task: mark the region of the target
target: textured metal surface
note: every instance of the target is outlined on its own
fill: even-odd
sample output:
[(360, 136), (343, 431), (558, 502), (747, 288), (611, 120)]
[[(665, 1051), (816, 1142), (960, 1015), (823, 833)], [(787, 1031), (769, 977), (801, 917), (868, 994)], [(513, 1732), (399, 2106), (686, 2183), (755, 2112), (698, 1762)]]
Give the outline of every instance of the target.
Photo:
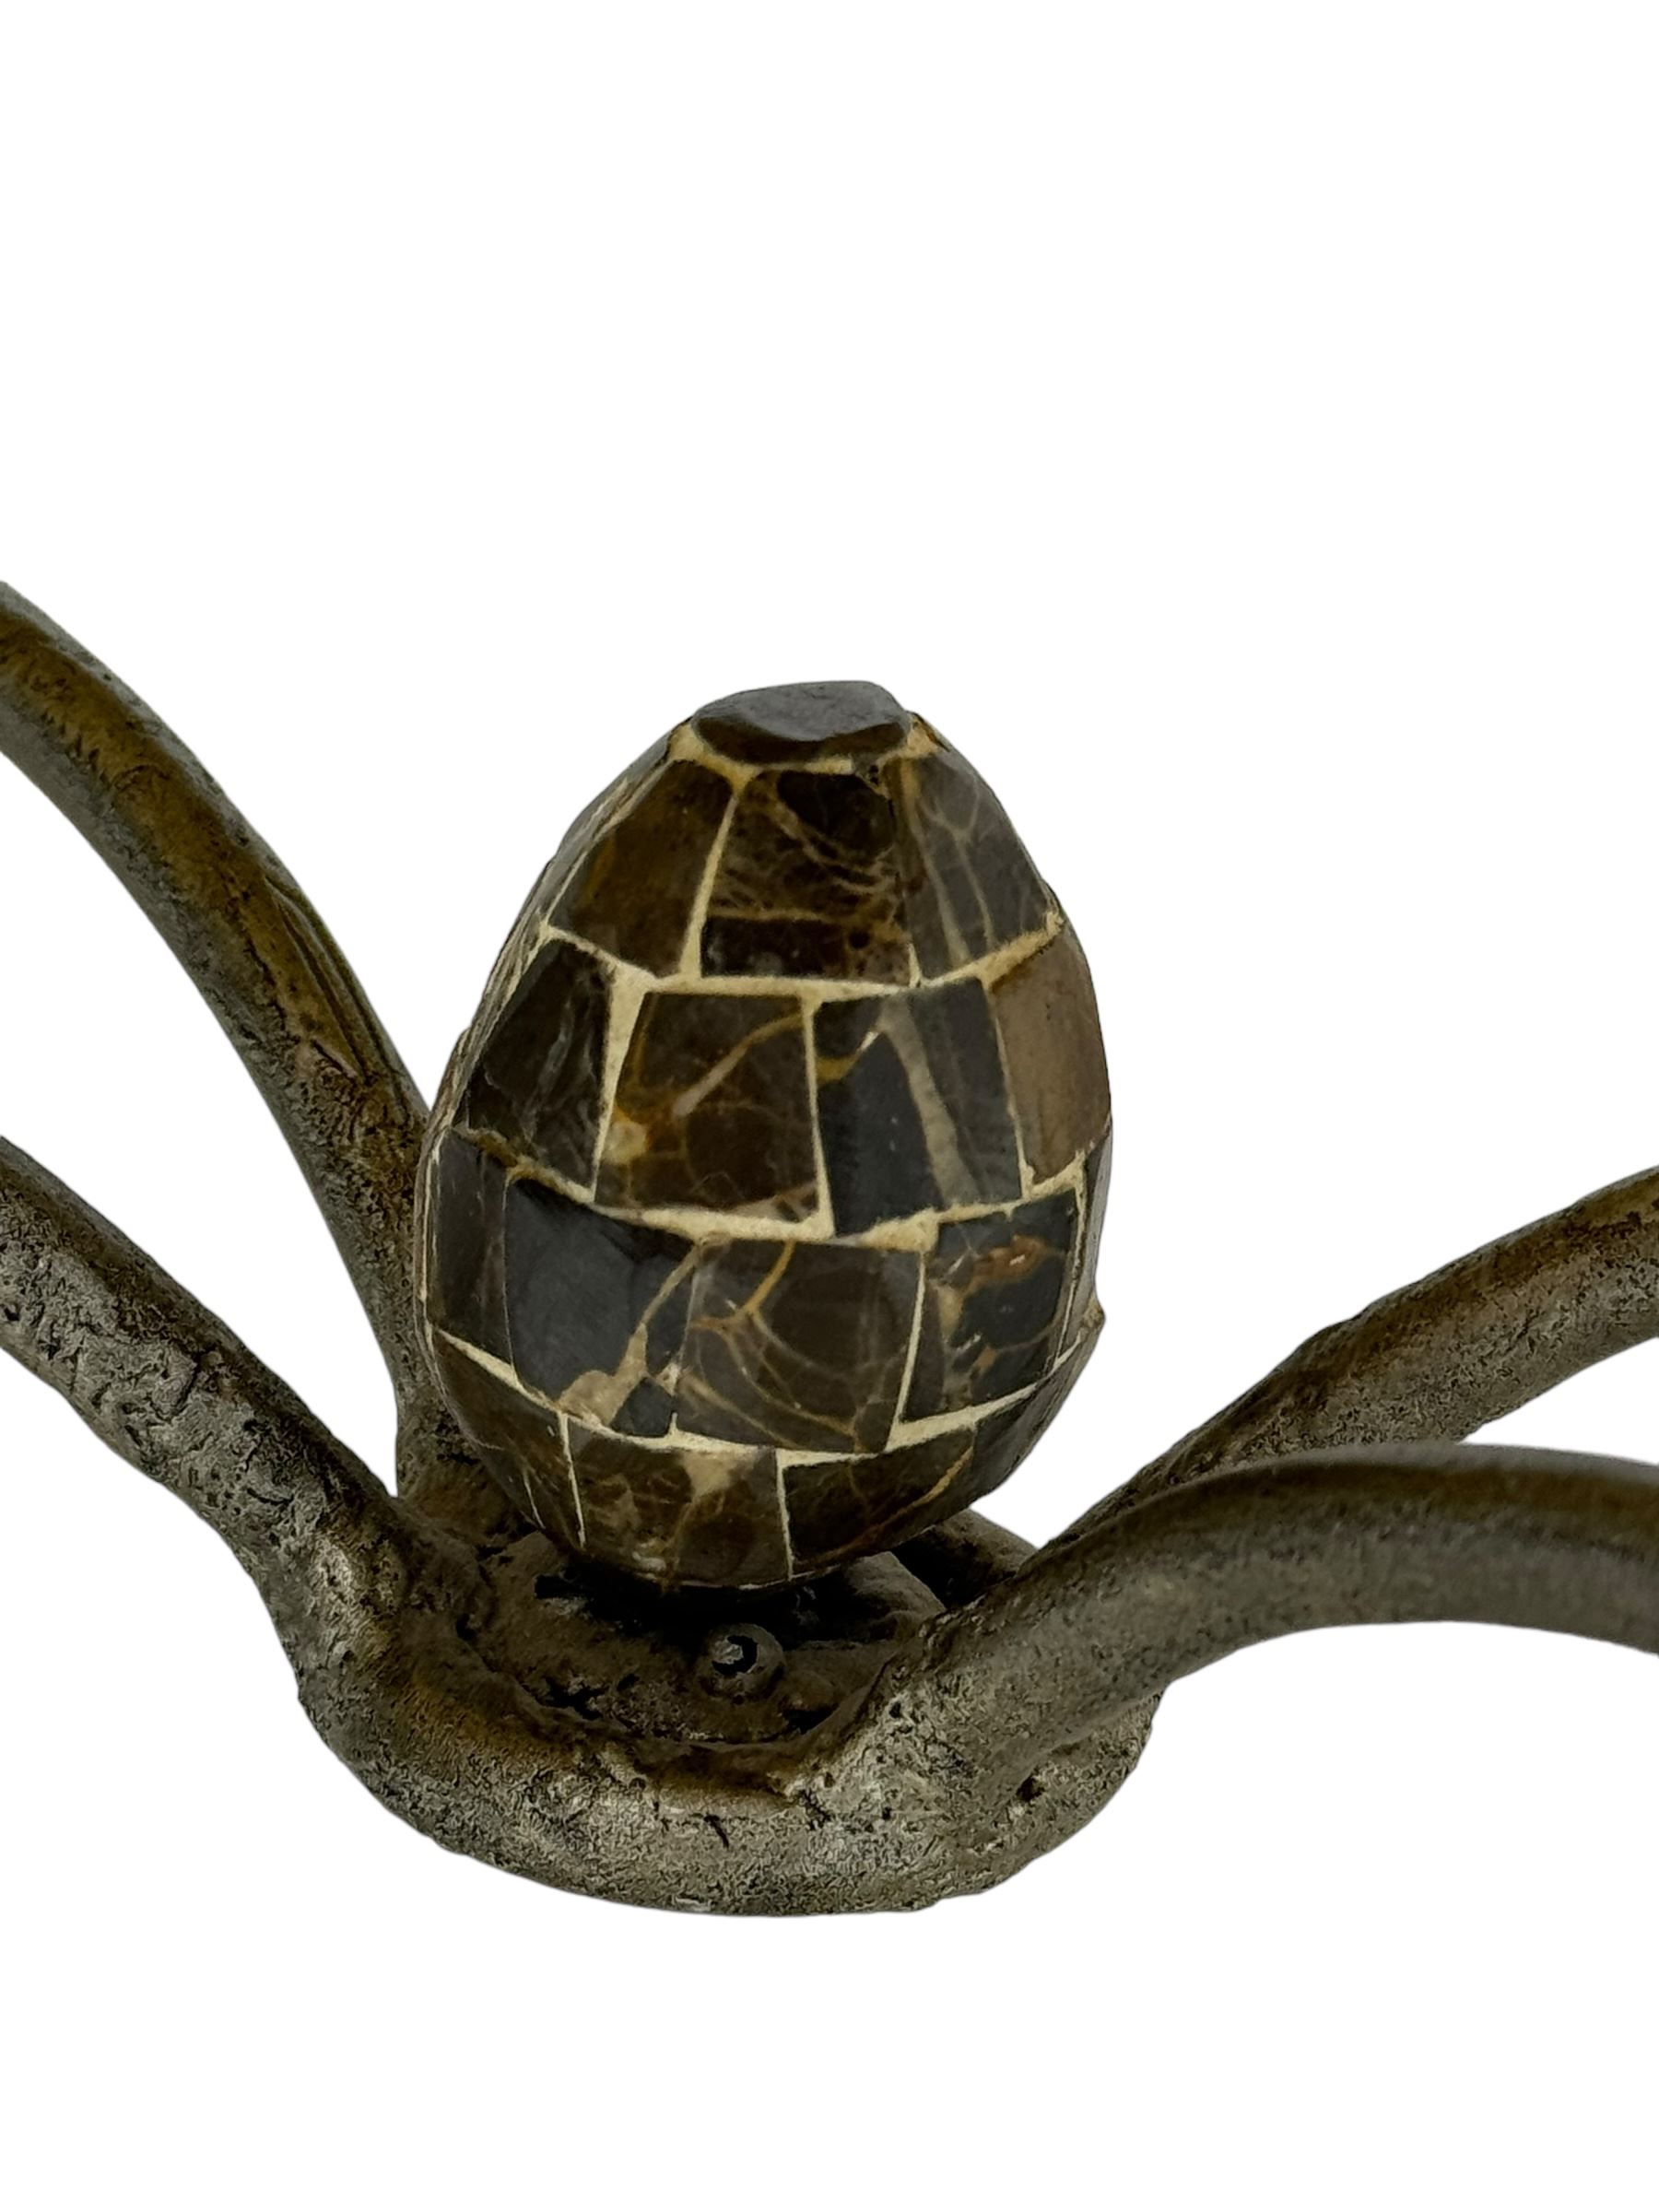
[(387, 1806), (448, 1846), (551, 1884), (630, 1901), (735, 1912), (904, 1908), (994, 1883), (1077, 1830), (1131, 1771), (1164, 1685), (1251, 1641), (1328, 1623), (1458, 1618), (1548, 1627), (1659, 1650), (1659, 1470), (1614, 1460), (1465, 1446), (1453, 1441), (1597, 1359), (1659, 1333), (1659, 1171), (1630, 1179), (1474, 1253), (1320, 1335), (1041, 1554), (969, 1514), (880, 1559), (772, 1596), (657, 1598), (578, 1566), (522, 1521), (466, 1454), (413, 1362), (407, 1224), (421, 1108), (334, 945), (292, 883), (182, 747), (81, 650), (10, 594), (0, 599), (0, 744), (78, 824), (186, 961), (278, 1116), (347, 1259), (401, 1390), (400, 1494), (394, 1498), (220, 1324), (43, 1168), (0, 1144), (0, 1344), (65, 1395), (105, 1442), (216, 1527), (262, 1592), (319, 1734)]
[(405, 1286), (415, 1165), (426, 1122), (426, 1108), (358, 984), (300, 888), (182, 745), (137, 698), (58, 628), (0, 583), (0, 711), (6, 752), (101, 853), (188, 971), (229, 1037), (287, 1136), (340, 1247), (402, 1394), (418, 1397), (426, 1386)]

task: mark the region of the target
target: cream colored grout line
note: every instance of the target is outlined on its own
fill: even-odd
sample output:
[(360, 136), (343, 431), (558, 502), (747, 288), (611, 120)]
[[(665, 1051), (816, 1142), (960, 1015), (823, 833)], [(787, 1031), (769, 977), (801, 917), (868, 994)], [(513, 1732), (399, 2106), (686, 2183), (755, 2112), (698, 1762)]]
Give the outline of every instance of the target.
[(739, 804), (740, 790), (735, 786), (729, 792), (724, 812), (711, 841), (703, 873), (688, 921), (677, 973), (682, 977), (697, 979), (702, 975), (700, 945), (717, 877)]
[(1044, 1375), (1018, 1392), (971, 1409), (971, 1418), (968, 1409), (953, 1408), (908, 1422), (896, 1422), (885, 1448), (894, 1450), (927, 1441), (974, 1426), (997, 1412), (1016, 1405), (1032, 1394), (1048, 1378)]
[(594, 1192), (604, 1163), (606, 1147), (614, 1119), (620, 1078), (638, 1022), (645, 993), (644, 982), (638, 972), (618, 968), (609, 995), (605, 1065), (602, 1073), (596, 1125)]
[(551, 874), (558, 853), (547, 864), (520, 910), (491, 970), (482, 1004), (488, 1005), (492, 994), (498, 994), (497, 1012), (516, 989), (534, 957), (551, 937), (575, 943), (608, 964), (612, 958), (602, 949), (549, 923), (547, 916), (573, 880), (578, 868), (591, 853), (595, 840), (632, 812), (666, 772), (667, 753), (629, 792), (629, 782), (633, 764), (620, 771), (595, 799), (594, 816), (560, 874), (555, 879)]
[(813, 1216), (809, 1218), (810, 1234), (804, 1224), (803, 1241), (828, 1241), (834, 1234), (833, 1207), (824, 1147), (819, 1108), (816, 1021), (818, 1006), (822, 1002), (805, 991), (800, 994), (806, 1067), (807, 1096), (806, 1108), (811, 1135), (818, 1202)]
[[(1041, 1388), (1072, 1355), (1068, 1352), (1038, 1380), (1002, 1398), (925, 1417), (910, 1423), (897, 1422), (882, 1452), (975, 1428), (993, 1416), (1012, 1408)], [(780, 1448), (780, 1456), (793, 1467), (870, 1455)]]
[[(583, 1421), (605, 1423), (626, 1401), (639, 1384), (653, 1379), (649, 1364), (650, 1335), (664, 1306), (694, 1276), (698, 1253), (694, 1247), (679, 1259), (661, 1283), (640, 1315), (617, 1362), (607, 1373), (600, 1370), (600, 1385), (592, 1394), (594, 1402), (591, 1407), (561, 1402), (564, 1410)], [(657, 1379), (665, 1391), (670, 1391), (673, 1380), (667, 1368)], [(608, 1399), (608, 1414), (603, 1408)]]
[(903, 1413), (912, 1382), (926, 1311), (927, 1270), (924, 1259), (918, 1255), (916, 1296), (908, 1347), (887, 1441), (887, 1448), (891, 1448), (893, 1437), (903, 1422)]
[[(941, 975), (898, 982), (869, 979), (747, 974), (704, 976), (683, 969), (663, 976), (627, 961), (559, 924), (540, 917), (529, 958), (546, 943), (559, 938), (597, 959), (608, 971), (640, 977), (643, 988), (671, 992), (694, 987), (716, 995), (785, 995), (806, 985), (824, 1000), (909, 995), (912, 992), (929, 993), (977, 977), (987, 989), (1060, 934), (1067, 924), (1064, 913), (1055, 910), (1041, 928), (1025, 934)], [(522, 977), (523, 966), (514, 974), (512, 989)]]
[(678, 725), (669, 734), (669, 759), (694, 763), (722, 776), (736, 793), (741, 793), (760, 771), (759, 765), (735, 760), (712, 748), (689, 722)]
[(539, 919), (530, 956), (531, 959), (549, 942), (567, 942), (594, 960), (606, 979), (606, 1050), (597, 1101), (595, 1148), (592, 1176), (586, 1183), (578, 1186), (550, 1172), (535, 1171), (535, 1163), (515, 1157), (516, 1170), (584, 1204), (592, 1204), (595, 1194), (606, 1135), (610, 1126), (620, 1074), (645, 993), (653, 980), (650, 972), (543, 918)]
[(900, 1424), (894, 1432), (888, 1448), (924, 1441), (965, 1428), (971, 1427), (1026, 1400), (1059, 1374), (1076, 1355), (1076, 1344), (1064, 1350), (1036, 1381), (1007, 1395), (974, 1407), (927, 1417), (911, 1424)]
[(897, 759), (921, 758), (947, 748), (938, 735), (919, 715), (912, 713), (910, 728), (903, 740), (881, 752), (828, 754), (800, 760), (784, 759), (770, 763), (739, 761), (710, 746), (690, 721), (677, 725), (667, 735), (668, 758), (696, 762), (724, 775), (739, 790), (762, 772), (841, 774), (860, 773)]
[[(818, 1178), (818, 1205), (802, 1219), (686, 1208), (601, 1209), (616, 1218), (633, 1219), (695, 1239), (713, 1235), (747, 1237), (792, 1236), (812, 1243), (834, 1239), (832, 1209), (817, 1112), (816, 1061), (812, 1018), (818, 1007), (830, 999), (902, 994), (906, 987), (854, 985), (832, 979), (721, 978), (704, 983), (719, 994), (759, 994), (793, 998), (801, 1006), (806, 1041), (809, 1101)], [(684, 979), (663, 979), (543, 919), (502, 997), (503, 1004), (541, 946), (556, 940), (572, 943), (596, 959), (610, 980), (606, 1057), (601, 1091), (600, 1159), (614, 1111), (621, 1067), (645, 994)], [(926, 1249), (934, 1221), (983, 1218), (1012, 1199), (986, 1205), (947, 1208), (877, 1225), (857, 1239), (887, 1249)], [(1012, 967), (1057, 934), (1065, 919), (1056, 910), (1046, 930), (1027, 935), (971, 966), (972, 971), (994, 976)], [(1033, 1181), (1013, 1106), (1011, 1076), (999, 1028), (994, 1025), (1020, 1169), (1020, 1200), (1044, 1194), (1057, 1179), (1040, 1184)], [(592, 1204), (595, 1183), (580, 1187), (531, 1161), (515, 1159), (515, 1171), (584, 1204)], [(971, 972), (966, 968), (916, 988), (938, 987)]]
[[(608, 1440), (644, 1451), (701, 1452), (728, 1457), (740, 1453), (773, 1451), (782, 1476), (783, 1469), (877, 1456), (880, 1453), (814, 1451), (739, 1441), (672, 1428), (664, 1437), (632, 1436), (582, 1417), (582, 1426)], [(972, 1428), (1028, 1399), (1076, 1358), (1080, 1346), (1075, 1341), (1037, 1381), (1001, 1398), (895, 1425), (882, 1452)], [(528, 1401), (555, 1418), (568, 1455), (568, 1416), (564, 1408), (523, 1381), (515, 1369), (444, 1329), (432, 1332), (494, 1377), (509, 1383)]]
[(556, 1406), (523, 1382), (514, 1367), (445, 1328), (434, 1326), (432, 1334), (499, 1380), (508, 1382), (518, 1392), (555, 1414), (559, 1410)]
[(782, 1545), (787, 1573), (792, 1579), (794, 1571), (794, 1553), (792, 1535), (789, 1507), (784, 1480), (784, 1473), (781, 1459), (774, 1453), (773, 1470)]
[(565, 1464), (571, 1472), (569, 1487), (575, 1516), (578, 1548), (585, 1548), (585, 1516), (581, 1484), (576, 1478), (574, 1462), (570, 1441), (568, 1417), (560, 1408), (556, 1415), (560, 1448)]
[(537, 925), (545, 910), (555, 900), (575, 867), (574, 855), (548, 896), (547, 884), (553, 864), (551, 858), (521, 907), (491, 966), (478, 1012), (469, 1026), (469, 1034), (476, 1035), (483, 1025), (480, 1018), (487, 1008), (491, 1022), (512, 994), (540, 944)]
[[(1001, 1077), (1001, 1093), (1006, 1103), (1009, 1126), (1013, 1135), (1020, 1179), (1022, 1197), (1029, 1198), (1038, 1194), (1032, 1168), (1028, 1155), (1007, 1044), (993, 1004), (991, 1027)], [(1065, 925), (1065, 917), (1055, 908), (1051, 910), (1051, 927), (1040, 941), (1044, 944), (1051, 941)]]
[(1082, 1282), (1082, 1272), (1087, 1261), (1088, 1232), (1088, 1182), (1086, 1172), (1087, 1152), (1080, 1152), (1058, 1182), (1071, 1188), (1074, 1196), (1077, 1215), (1076, 1247), (1065, 1300), (1063, 1330), (1069, 1338), (1077, 1317), (1077, 1302)]
[[(713, 752), (688, 724), (669, 733), (664, 759), (645, 776), (623, 810), (628, 770), (614, 780), (583, 840), (559, 877), (549, 885), (551, 861), (536, 880), (492, 966), (478, 1011), (463, 1035), (470, 1040), (499, 1015), (543, 945), (555, 939), (570, 942), (594, 958), (613, 978), (636, 977), (639, 991), (699, 982), (730, 995), (774, 994), (793, 979), (758, 975), (704, 978), (691, 958), (700, 947), (715, 875), (735, 813), (735, 798), (761, 770), (758, 764), (735, 763)], [(715, 834), (677, 971), (665, 978), (629, 962), (548, 919), (549, 911), (567, 888), (594, 839), (635, 808), (675, 759), (695, 759), (724, 776), (735, 794)], [(976, 976), (987, 989), (1065, 927), (1065, 915), (1050, 891), (1051, 908), (1044, 925), (937, 977), (923, 978), (913, 941), (907, 940), (908, 979), (902, 982), (845, 978), (809, 979), (822, 998), (855, 998), (936, 989)], [(884, 758), (915, 758), (940, 747), (940, 740), (919, 717), (913, 717), (908, 740)], [(851, 759), (814, 763), (818, 771), (841, 772), (863, 765)]]
[[(555, 1426), (563, 1453), (570, 1460), (569, 1415), (564, 1407), (524, 1381), (513, 1365), (503, 1361), (448, 1330), (435, 1327), (432, 1333), (498, 1381), (504, 1382), (536, 1409), (545, 1412)], [(584, 1426), (622, 1441), (634, 1441), (599, 1423), (584, 1422)]]
[(597, 1206), (584, 1191), (551, 1169), (511, 1152), (486, 1131), (457, 1123), (453, 1134), (503, 1161), (516, 1179), (536, 1182), (606, 1218), (668, 1232), (696, 1242), (721, 1240), (834, 1242), (849, 1248), (925, 1252), (933, 1247), (938, 1224), (982, 1220), (1049, 1195), (1068, 1185), (1072, 1166), (1017, 1194), (996, 1200), (926, 1209), (839, 1237), (834, 1232), (827, 1198), (811, 1215), (798, 1218), (686, 1206), (630, 1208)]
[(647, 983), (653, 980), (650, 971), (622, 959), (613, 952), (542, 916), (538, 916), (533, 940), (524, 964), (525, 970), (533, 959), (549, 943), (562, 942), (572, 946), (594, 960), (614, 982), (625, 978), (638, 977)]
[[(882, 1022), (887, 1041), (899, 1058), (920, 1120), (924, 1147), (933, 1166), (935, 1186), (971, 1187), (972, 1179), (962, 1155), (961, 1132), (957, 1116), (949, 1110), (940, 1090), (934, 1065), (912, 1013), (901, 1006), (894, 1017)], [(1008, 1100), (1009, 1121), (1012, 1125), (1013, 1105)]]

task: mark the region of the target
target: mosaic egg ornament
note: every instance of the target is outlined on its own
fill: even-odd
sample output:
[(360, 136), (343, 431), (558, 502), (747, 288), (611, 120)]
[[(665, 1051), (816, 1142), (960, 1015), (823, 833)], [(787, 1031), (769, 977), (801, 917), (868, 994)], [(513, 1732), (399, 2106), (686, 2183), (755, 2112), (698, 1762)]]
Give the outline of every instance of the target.
[(819, 683), (743, 693), (704, 708), (651, 749), (578, 819), (531, 895), (446, 1075), (421, 1166), (420, 1292), (429, 1351), (456, 1418), (503, 1487), (562, 1546), (661, 1583), (735, 1588), (777, 1584), (897, 1544), (969, 1505), (1014, 1470), (1074, 1382), (1100, 1326), (1093, 1283), (1110, 1167), (1111, 1106), (1098, 1016), (1083, 952), (986, 784), (931, 727), (871, 684)]

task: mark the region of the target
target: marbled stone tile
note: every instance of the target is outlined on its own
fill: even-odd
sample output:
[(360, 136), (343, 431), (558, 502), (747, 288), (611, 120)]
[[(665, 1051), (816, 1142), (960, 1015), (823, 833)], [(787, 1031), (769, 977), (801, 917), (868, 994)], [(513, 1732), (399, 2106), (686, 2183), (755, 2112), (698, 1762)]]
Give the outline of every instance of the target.
[(889, 1549), (961, 1508), (955, 1501), (973, 1477), (979, 1434), (974, 1425), (964, 1425), (915, 1444), (887, 1451), (785, 1465), (782, 1480), (792, 1553), (798, 1571), (812, 1573), (868, 1552)]
[(1033, 1450), (1081, 1374), (1100, 1338), (1100, 1316), (1096, 1307), (1085, 1321), (1074, 1347), (1037, 1387), (1017, 1402), (985, 1416), (979, 1424), (980, 1439), (971, 1492), (959, 1491), (951, 1511), (959, 1511), (1006, 1480)]
[(1041, 1182), (1059, 1173), (1102, 1141), (1111, 1126), (1110, 1088), (1092, 985), (1083, 954), (1068, 925), (994, 983), (992, 994), (1023, 1148), (1033, 1177)]
[(893, 808), (882, 792), (859, 773), (762, 771), (750, 781), (738, 800), (713, 881), (701, 937), (701, 961), (707, 975), (789, 975), (903, 982), (911, 977), (911, 953), (905, 929)]
[(552, 857), (543, 868), (518, 913), (495, 964), (469, 1035), (477, 1036), (493, 1022), (502, 1002), (502, 979), (521, 963), (524, 947), (535, 940), (566, 884), (591, 843), (618, 813), (630, 805), (647, 780), (661, 767), (667, 755), (668, 739), (665, 736), (654, 744), (582, 809), (566, 830)]
[(440, 1136), (426, 1172), (429, 1175), (426, 1235), (429, 1259), (428, 1311), (434, 1324), (502, 1359), (508, 1355), (505, 1285), (503, 1209), (507, 1178), (502, 1164), (451, 1131)]
[(586, 951), (561, 939), (542, 947), (484, 1039), (462, 1095), (458, 1116), (465, 1124), (494, 1135), (516, 1154), (580, 1185), (593, 1179), (607, 1025), (608, 984), (602, 964)]
[(647, 747), (590, 801), (571, 822), (521, 914), (520, 922), (543, 920), (588, 847), (633, 801), (667, 758), (669, 739), (665, 735)]
[(506, 1287), (512, 1360), (526, 1382), (555, 1400), (579, 1382), (591, 1392), (594, 1380), (624, 1372), (640, 1332), (648, 1325), (654, 1305), (690, 1250), (685, 1240), (633, 1223), (617, 1221), (531, 1180), (512, 1181), (506, 1200)]
[(1095, 1295), (1099, 1260), (1111, 1174), (1112, 1139), (1110, 1132), (1104, 1142), (1088, 1156), (1084, 1168), (1085, 1224), (1062, 1343), (1070, 1343), (1084, 1326), (1089, 1305)]
[(991, 790), (959, 755), (942, 750), (891, 761), (885, 771), (885, 783), (895, 799), (901, 842), (905, 914), (924, 976), (944, 975), (1045, 924), (1050, 912), (1050, 895)]
[(735, 1441), (785, 1445), (806, 1450), (874, 1450), (885, 1443), (894, 1414), (912, 1331), (920, 1264), (918, 1253), (837, 1244), (737, 1240), (709, 1244), (700, 1255), (677, 1394), (680, 1427)]
[(596, 1559), (669, 1584), (697, 1584), (730, 1588), (762, 1586), (787, 1579), (790, 1571), (773, 1453), (688, 1446), (647, 1448), (571, 1421), (570, 1437), (575, 1480), (582, 1502), (585, 1547)]
[(635, 1437), (662, 1437), (670, 1427), (674, 1410), (674, 1386), (688, 1313), (696, 1257), (694, 1250), (686, 1250), (639, 1317), (623, 1356), (613, 1370), (594, 1369), (573, 1377), (560, 1394), (560, 1405), (587, 1422)]
[(789, 1221), (806, 1218), (818, 1206), (817, 1178), (804, 1012), (798, 1000), (782, 995), (672, 990), (645, 995), (623, 1064), (598, 1171), (597, 1203), (629, 1209), (686, 1206), (750, 1213)]
[[(582, 814), (537, 882), (445, 1077), (423, 1186), (428, 1335), (456, 1417), (505, 1489), (562, 1541), (662, 1583), (759, 1587), (895, 1543), (964, 1507), (1006, 1475), (1070, 1384), (1100, 1324), (1091, 1283), (1109, 1161), (1110, 1102), (1087, 970), (1064, 926), (1000, 807), (968, 765), (877, 686), (826, 684), (773, 688), (716, 702), (652, 747)], [(1008, 972), (956, 973), (1018, 942), (1019, 965)], [(924, 1435), (888, 1450), (900, 1396)], [(780, 1451), (796, 1537), (792, 1558), (778, 1488)], [(644, 1227), (641, 1212), (659, 1212), (681, 1235)]]
[(694, 1264), (694, 1258), (678, 1269), (646, 1316), (643, 1348), (643, 1373), (619, 1403), (606, 1424), (622, 1434), (642, 1437), (663, 1437), (672, 1424), (682, 1341), (688, 1318)]
[(1072, 1286), (1078, 1230), (1077, 1206), (1070, 1191), (1063, 1191), (994, 1214), (940, 1224), (935, 1247), (924, 1263), (922, 1320), (905, 1418), (920, 1418), (1003, 1398), (1038, 1381), (1058, 1349)]
[(880, 754), (905, 741), (912, 719), (883, 688), (865, 682), (828, 681), (771, 687), (740, 693), (704, 706), (691, 720), (705, 743), (735, 761), (764, 765), (799, 764), (810, 758)]
[(535, 1405), (502, 1378), (494, 1374), (438, 1336), (430, 1344), (447, 1402), (464, 1433), (484, 1459), (491, 1474), (521, 1510), (557, 1541), (573, 1549), (578, 1545), (580, 1529), (571, 1469), (558, 1417)]
[(1090, 1333), (1065, 1361), (1016, 1404), (887, 1452), (784, 1465), (783, 1487), (792, 1554), (797, 1573), (813, 1574), (870, 1551), (893, 1548), (976, 1503), (1007, 1478), (1028, 1455), (1063, 1403), (1091, 1351), (1099, 1314), (1088, 1325)]
[(813, 1028), (822, 1144), (836, 1231), (845, 1235), (928, 1209), (994, 1203), (1020, 1195), (1020, 1166), (996, 1036), (985, 992), (977, 979), (970, 978), (929, 991), (826, 1001), (815, 1011)]
[(600, 833), (575, 868), (553, 909), (555, 923), (630, 963), (665, 975), (677, 970), (717, 832), (733, 800), (732, 786), (724, 775), (691, 761), (671, 761), (625, 812)]

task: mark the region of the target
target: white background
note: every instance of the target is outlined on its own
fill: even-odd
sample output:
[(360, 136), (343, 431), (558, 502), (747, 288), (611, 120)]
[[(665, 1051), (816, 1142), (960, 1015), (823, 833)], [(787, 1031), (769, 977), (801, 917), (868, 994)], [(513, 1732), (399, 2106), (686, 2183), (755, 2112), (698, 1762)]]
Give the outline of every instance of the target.
[[(1467, 1247), (1650, 1161), (1659, 1142), (1653, 1000), (1659, 23), (1640, 5), (727, 5), (0, 8), (0, 571), (126, 676), (194, 747), (311, 889), (429, 1089), (521, 897), (581, 801), (703, 698), (778, 679), (867, 675), (935, 719), (994, 781), (1093, 953), (1119, 1108), (1101, 1352), (1062, 1421), (999, 1503), (1022, 1532), (1045, 1536), (1322, 1324)], [(384, 1814), (309, 1734), (254, 1595), (213, 1538), (7, 1368), (0, 2187), (16, 2206), (576, 2205), (1652, 2206), (1659, 1670), (1627, 1652), (1463, 1626), (1323, 1633), (1240, 1656), (1170, 1694), (1139, 1772), (1089, 1831), (1000, 1892), (906, 1920), (731, 1924), (648, 1915), (541, 1891), (440, 1852)], [(0, 1124), (127, 1227), (379, 1462), (389, 1416), (368, 1331), (274, 1127), (194, 992), (100, 865), (20, 778), (0, 780)], [(1659, 1355), (1643, 1348), (1503, 1424), (1515, 1439), (1654, 1455)]]

